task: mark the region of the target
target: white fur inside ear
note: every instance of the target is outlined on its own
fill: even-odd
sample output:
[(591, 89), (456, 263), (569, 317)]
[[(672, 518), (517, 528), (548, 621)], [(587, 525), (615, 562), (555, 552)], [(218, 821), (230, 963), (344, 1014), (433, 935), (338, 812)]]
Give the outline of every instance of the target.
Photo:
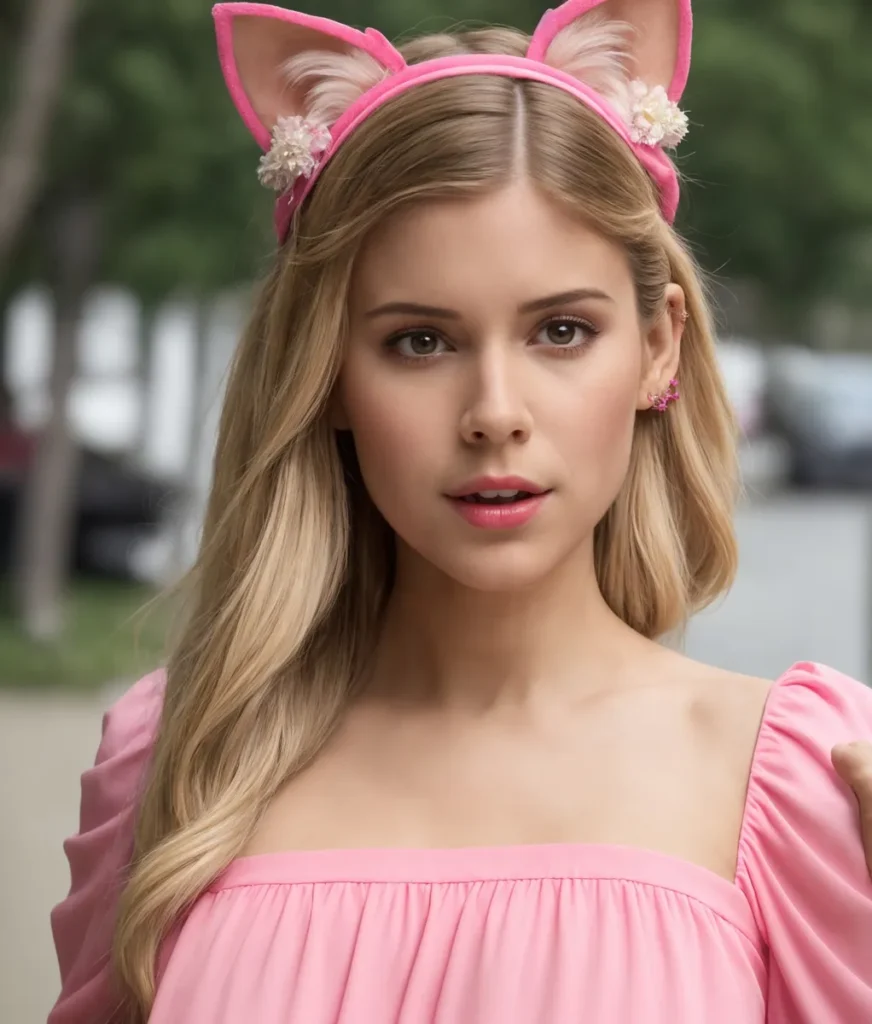
[(597, 9), (571, 23), (556, 35), (548, 49), (545, 60), (549, 66), (569, 74), (594, 90), (606, 99), (629, 121), (632, 100), (630, 92), (632, 53), (630, 42), (635, 29), (628, 23), (612, 20)]
[(381, 81), (388, 73), (386, 69), (368, 54), (362, 51), (339, 53), (324, 51), (308, 51), (285, 61), (281, 70), (289, 85), (306, 91), (305, 116), (314, 123), (331, 125), (362, 95)]

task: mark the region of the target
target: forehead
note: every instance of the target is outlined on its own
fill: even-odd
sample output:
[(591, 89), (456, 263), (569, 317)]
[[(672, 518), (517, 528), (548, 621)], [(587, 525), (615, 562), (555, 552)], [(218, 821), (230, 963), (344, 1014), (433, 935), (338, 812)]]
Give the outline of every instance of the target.
[(459, 296), (528, 298), (584, 286), (601, 288), (618, 301), (633, 298), (633, 284), (623, 251), (527, 184), (518, 183), (479, 198), (419, 203), (388, 218), (370, 235), (358, 258), (352, 282), (352, 303), (385, 301), (393, 298)]

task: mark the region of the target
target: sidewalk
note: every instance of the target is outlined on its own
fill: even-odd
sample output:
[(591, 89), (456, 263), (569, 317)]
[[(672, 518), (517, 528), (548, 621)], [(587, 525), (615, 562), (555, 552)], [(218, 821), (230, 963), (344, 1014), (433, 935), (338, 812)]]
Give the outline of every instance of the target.
[(63, 698), (56, 695), (33, 697), (0, 691), (0, 819), (3, 828), (0, 843), (0, 1020), (5, 1024), (44, 1024), (60, 988), (49, 923), (50, 909), (66, 895), (69, 884), (68, 866), (62, 849), (62, 840), (77, 830), (81, 772), (92, 765), (99, 741), (102, 711), (116, 696), (108, 691), (88, 699)]

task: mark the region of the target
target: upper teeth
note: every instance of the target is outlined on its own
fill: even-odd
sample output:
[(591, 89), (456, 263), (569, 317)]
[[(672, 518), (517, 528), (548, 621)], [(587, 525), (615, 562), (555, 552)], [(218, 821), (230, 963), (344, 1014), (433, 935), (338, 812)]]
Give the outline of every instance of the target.
[(513, 497), (523, 492), (519, 490), (492, 490), (488, 491), (475, 492), (481, 497), (488, 499), (499, 497)]

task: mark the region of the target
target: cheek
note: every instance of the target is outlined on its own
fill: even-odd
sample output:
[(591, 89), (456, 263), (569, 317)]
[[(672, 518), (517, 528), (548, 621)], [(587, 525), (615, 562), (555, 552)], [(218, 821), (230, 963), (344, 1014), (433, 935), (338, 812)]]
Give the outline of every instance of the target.
[(356, 374), (350, 369), (340, 380), (339, 392), (348, 425), (354, 437), (356, 451), (363, 479), (372, 499), (389, 521), (394, 519), (426, 485), (432, 491), (436, 467), (429, 466), (428, 455), (432, 453), (437, 432), (432, 416), (423, 414), (421, 403), (417, 400), (413, 388), (391, 388), (389, 381), (376, 382), (374, 374)]
[(604, 379), (590, 382), (581, 401), (573, 401), (559, 409), (551, 408), (549, 416), (559, 415), (560, 423), (552, 421), (551, 437), (556, 438), (574, 490), (587, 504), (592, 502), (602, 514), (609, 507), (620, 489), (628, 468), (635, 426), (638, 377), (632, 367), (627, 370), (621, 366)]

